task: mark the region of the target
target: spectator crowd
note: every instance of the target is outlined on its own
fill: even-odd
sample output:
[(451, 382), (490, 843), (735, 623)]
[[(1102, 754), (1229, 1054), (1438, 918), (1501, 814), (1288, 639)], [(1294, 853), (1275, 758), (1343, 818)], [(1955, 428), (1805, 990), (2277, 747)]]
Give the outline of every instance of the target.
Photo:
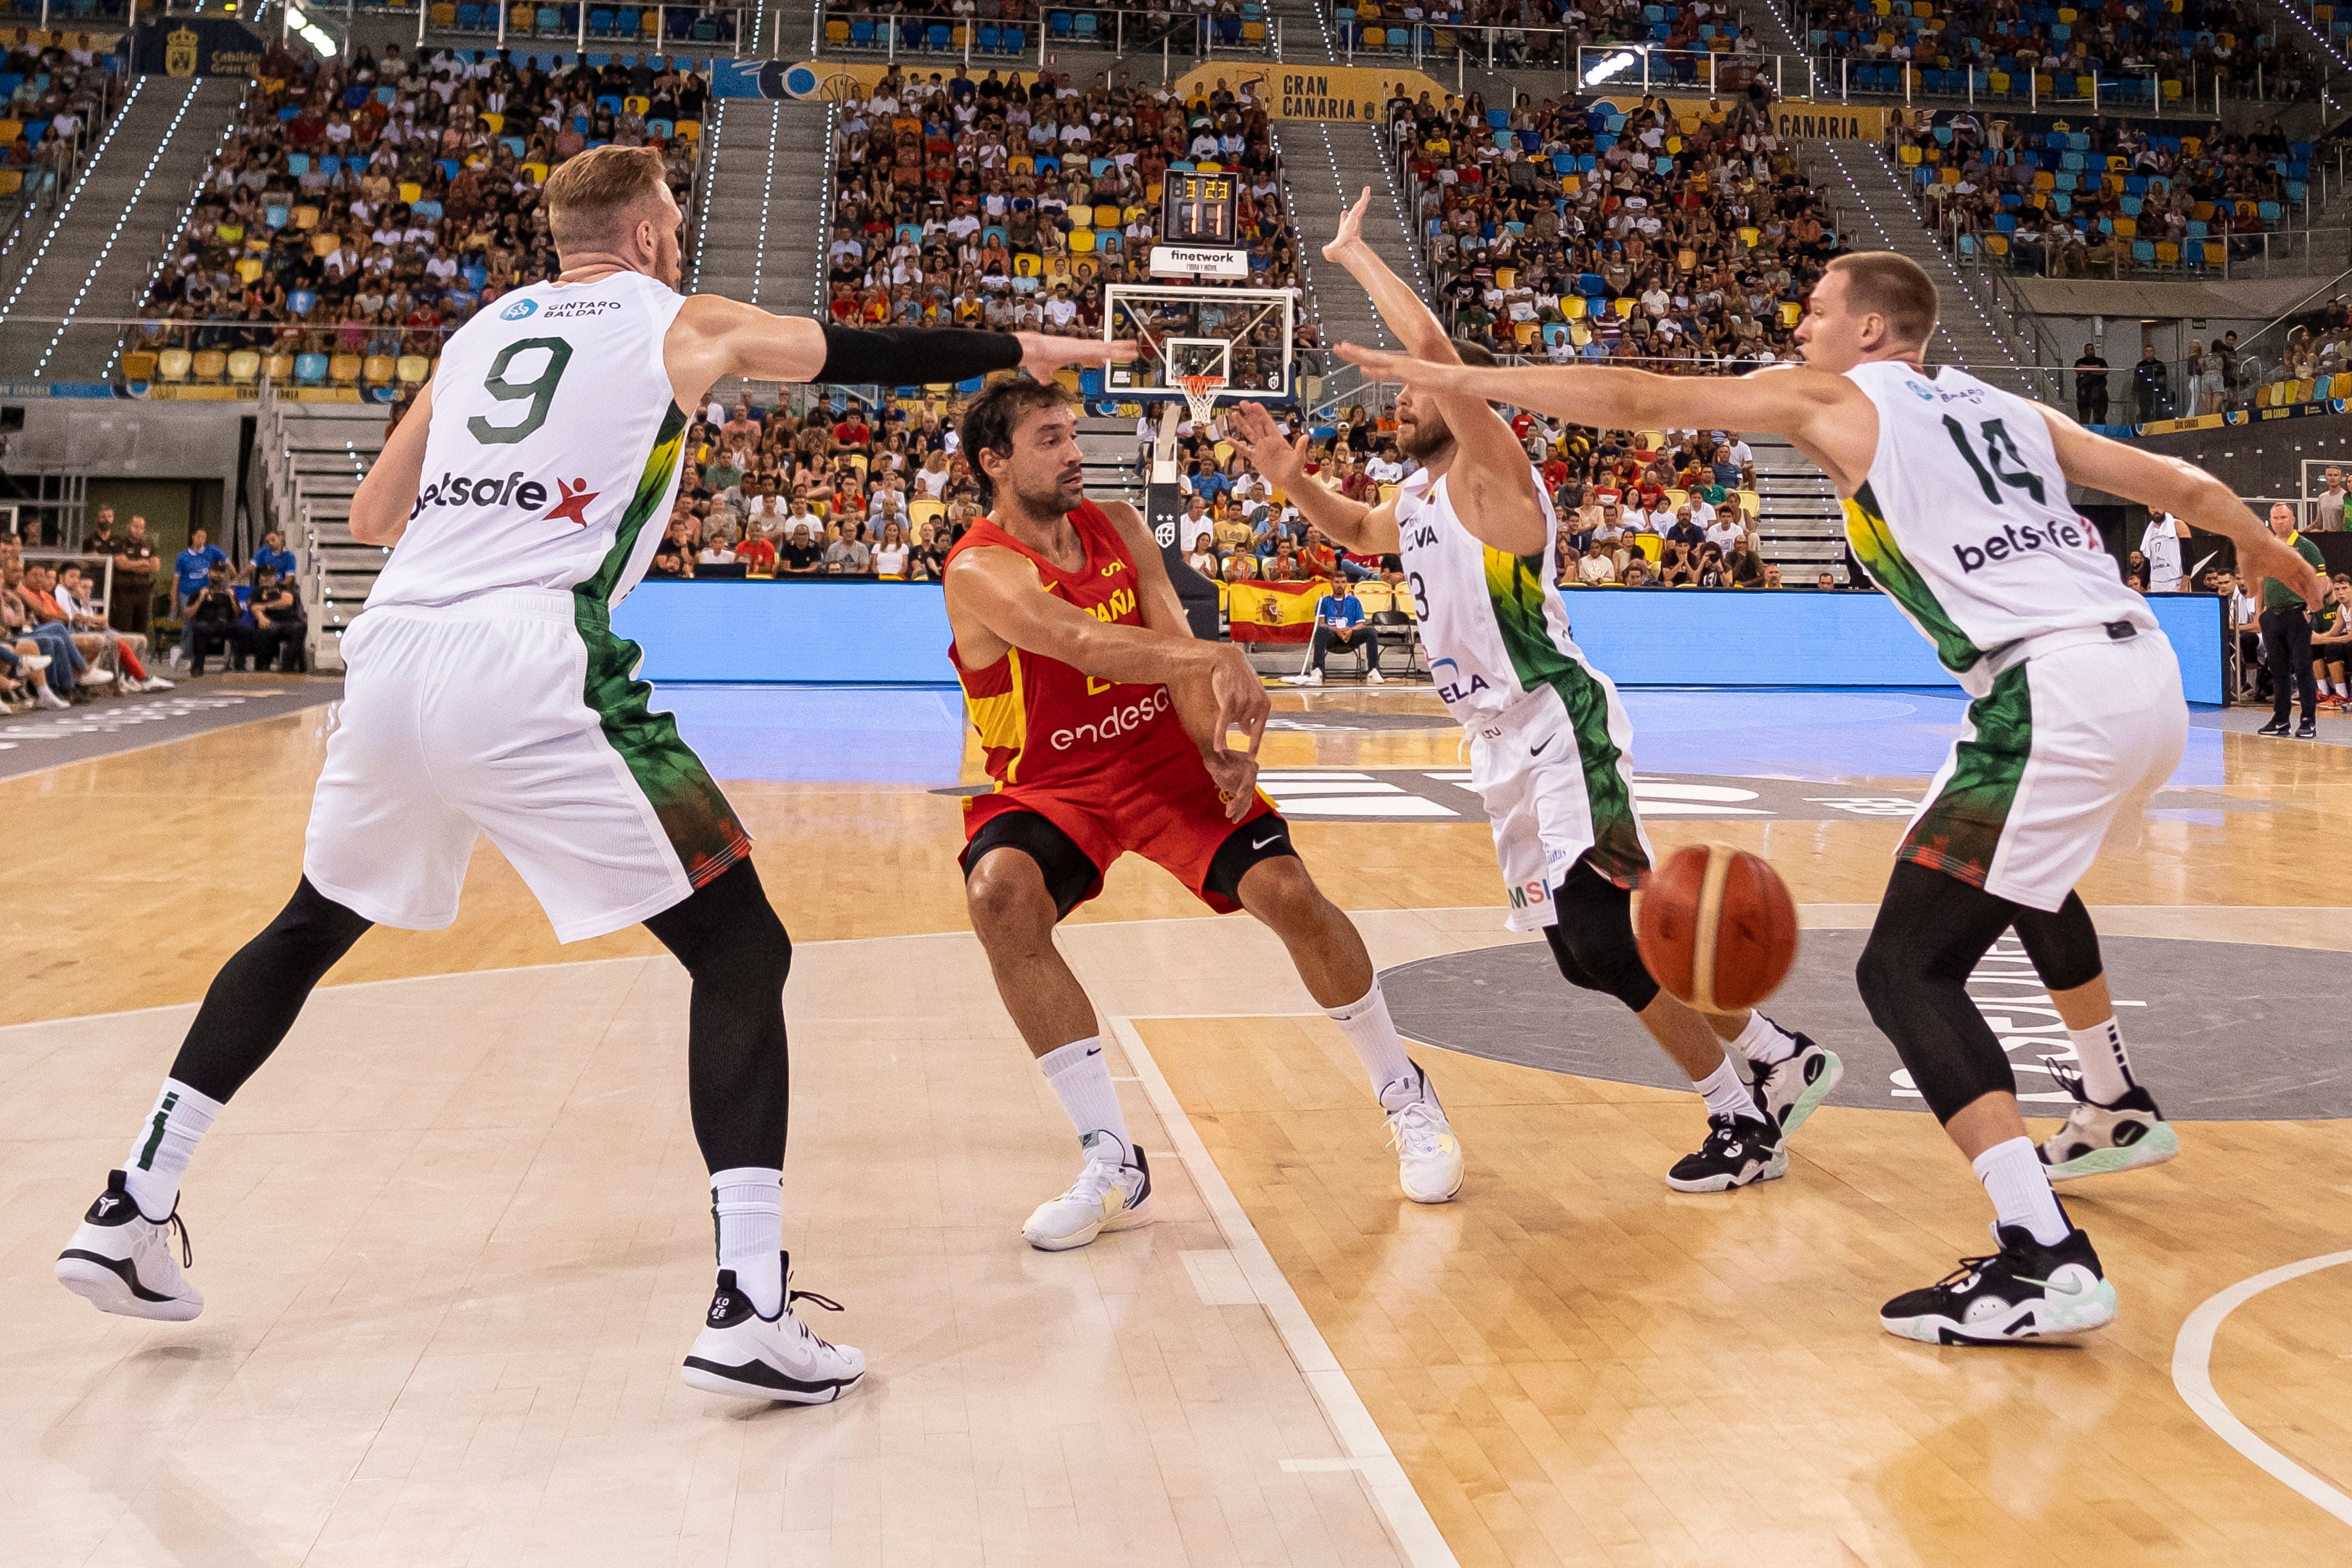
[(307, 622), (294, 580), (295, 558), (275, 531), (268, 535), (240, 572), (201, 527), (168, 563), (158, 551), (142, 515), (119, 529), (112, 507), (100, 506), (89, 533), (72, 552), (37, 550), (28, 560), (26, 539), (0, 536), (0, 712), (68, 709), (79, 700), (171, 689), (175, 682), (150, 668), (152, 638), (166, 627), (155, 619), (160, 596), (166, 621), (177, 630), (168, 662), (202, 677), (208, 658), (218, 657), (227, 669), (305, 669)]
[(1701, 371), (1752, 367), (1787, 358), (1802, 300), (1842, 246), (1819, 192), (1806, 182), (1792, 148), (1774, 133), (1762, 96), (1710, 102), (1686, 122), (1662, 99), (1646, 98), (1629, 114), (1601, 104), (1520, 98), (1511, 109), (1489, 109), (1475, 92), (1458, 107), (1395, 99), (1389, 107), (1391, 130), (1406, 171), (1441, 310), (1456, 334), (1503, 353), (1654, 362)]
[(2180, 134), (2174, 128), (2099, 118), (2079, 131), (2057, 121), (2053, 129), (1992, 138), (1978, 117), (1966, 111), (1904, 123), (1890, 116), (1886, 140), (1929, 222), (1967, 257), (1983, 256), (2019, 270), (2063, 278), (2119, 278), (2130, 271), (2218, 270), (2264, 251), (2264, 233), (2293, 228), (2306, 212), (2315, 146), (2289, 139), (2272, 125), (2237, 135), (2210, 123), (2199, 134)]
[[(1247, 244), (1248, 288), (1297, 289), (1296, 236), (1286, 217), (1267, 114), (1254, 85), (1216, 84), (1186, 101), (1167, 87), (1098, 81), (1083, 90), (1054, 72), (972, 75), (960, 66), (950, 71), (892, 68), (866, 98), (845, 105), (835, 149), (835, 195), (824, 267), (830, 315), (841, 323), (961, 326), (1099, 336), (1108, 285), (1152, 282), (1148, 265), (1160, 218), (1160, 189), (1168, 172), (1210, 165), (1239, 174), (1238, 237)], [(1252, 348), (1276, 351), (1276, 362), (1234, 364), (1237, 385), (1279, 371), (1271, 319)], [(1198, 336), (1197, 322), (1163, 321), (1170, 336)]]
[(547, 71), (493, 53), (407, 52), (396, 44), (325, 61), (272, 46), (244, 118), (215, 161), (187, 226), (143, 308), (145, 347), (347, 356), (390, 363), (400, 355), (436, 357), (446, 333), (508, 289), (556, 275), (555, 255), (538, 191), (551, 169), (586, 147), (612, 142), (661, 146), (681, 205), (689, 209), (696, 138), (709, 90), (705, 75), (659, 67), (649, 58)]

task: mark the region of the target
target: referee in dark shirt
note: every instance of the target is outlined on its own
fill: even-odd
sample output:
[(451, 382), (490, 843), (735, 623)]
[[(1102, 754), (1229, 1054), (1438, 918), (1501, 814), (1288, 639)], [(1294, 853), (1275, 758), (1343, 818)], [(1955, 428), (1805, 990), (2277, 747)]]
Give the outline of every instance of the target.
[[(2312, 626), (2304, 598), (2277, 579), (2266, 577), (2262, 584), (2261, 627), (2264, 658), (2270, 666), (2273, 689), (2273, 718), (2257, 732), (2265, 735), (2287, 735), (2292, 694), (2300, 691), (2301, 721), (2295, 738), (2315, 739), (2316, 687), (2312, 658)], [(2294, 509), (2284, 502), (2272, 506), (2267, 522), (2273, 532), (2324, 575), (2326, 568), (2320, 551), (2296, 529)]]

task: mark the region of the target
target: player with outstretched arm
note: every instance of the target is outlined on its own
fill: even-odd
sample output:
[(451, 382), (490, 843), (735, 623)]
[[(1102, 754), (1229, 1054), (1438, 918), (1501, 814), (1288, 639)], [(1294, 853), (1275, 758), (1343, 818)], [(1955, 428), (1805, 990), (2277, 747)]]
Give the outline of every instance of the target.
[[(1489, 398), (1602, 428), (1722, 428), (1781, 433), (1822, 468), (1842, 496), (1853, 551), (1973, 698), (1968, 723), (1908, 829), (1856, 974), (1864, 1002), (1993, 1202), (1997, 1250), (1881, 1309), (1888, 1331), (1932, 1342), (1985, 1344), (2087, 1331), (2112, 1320), (2117, 1299), (2090, 1243), (2055, 1198), (2051, 1182), (2168, 1159), (2178, 1140), (2133, 1076), (2113, 1011), (2095, 927), (2074, 888), (2113, 828), (2136, 839), (2146, 799), (2169, 777), (2184, 745), (2187, 711), (2176, 660), (2153, 616), (2066, 498), (2070, 480), (2130, 499), (2236, 542), (2243, 573), (2275, 577), (2315, 603), (2321, 587), (2309, 564), (2263, 530), (2224, 483), (2192, 467), (2089, 433), (2066, 416), (1948, 366), (1924, 367), (1940, 302), (1932, 280), (1910, 259), (1885, 252), (1843, 255), (1831, 264), (1795, 333), (1806, 363), (1737, 377), (1673, 377), (1609, 367), (1483, 369), (1344, 346), (1345, 358), (1419, 395)], [(1963, 986), (1978, 961), (2013, 925), (2069, 1029), (2078, 1062), (2057, 1072), (2079, 1100), (2064, 1126), (2037, 1151), (2021, 1118), (2009, 1058)]]

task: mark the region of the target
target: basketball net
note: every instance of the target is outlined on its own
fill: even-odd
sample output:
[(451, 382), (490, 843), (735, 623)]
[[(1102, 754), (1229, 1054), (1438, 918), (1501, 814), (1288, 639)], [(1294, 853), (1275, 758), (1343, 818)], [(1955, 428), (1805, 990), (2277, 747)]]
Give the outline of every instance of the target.
[(1218, 396), (1227, 384), (1227, 378), (1219, 374), (1187, 374), (1174, 377), (1175, 384), (1182, 393), (1196, 424), (1204, 427), (1212, 424), (1214, 418), (1213, 407)]

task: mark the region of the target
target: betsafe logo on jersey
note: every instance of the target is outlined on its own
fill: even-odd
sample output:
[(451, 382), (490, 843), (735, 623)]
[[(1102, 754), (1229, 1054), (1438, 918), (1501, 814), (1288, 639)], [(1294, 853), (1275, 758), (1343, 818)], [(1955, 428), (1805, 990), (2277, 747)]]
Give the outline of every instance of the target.
[(532, 512), (546, 505), (543, 521), (562, 520), (582, 528), (589, 526), (585, 510), (601, 493), (588, 489), (584, 479), (555, 481), (559, 494), (554, 505), (548, 506), (548, 487), (516, 471), (509, 475), (469, 478), (445, 473), (442, 479), (420, 489), (411, 514), (412, 520), (421, 515), (427, 507), (472, 506), (484, 510), (510, 506)]
[(2041, 526), (2007, 524), (2000, 533), (1992, 534), (1975, 545), (1957, 544), (1952, 548), (1963, 575), (1972, 574), (1990, 564), (2047, 548), (2104, 550), (2096, 535), (2076, 522), (2049, 522)]

